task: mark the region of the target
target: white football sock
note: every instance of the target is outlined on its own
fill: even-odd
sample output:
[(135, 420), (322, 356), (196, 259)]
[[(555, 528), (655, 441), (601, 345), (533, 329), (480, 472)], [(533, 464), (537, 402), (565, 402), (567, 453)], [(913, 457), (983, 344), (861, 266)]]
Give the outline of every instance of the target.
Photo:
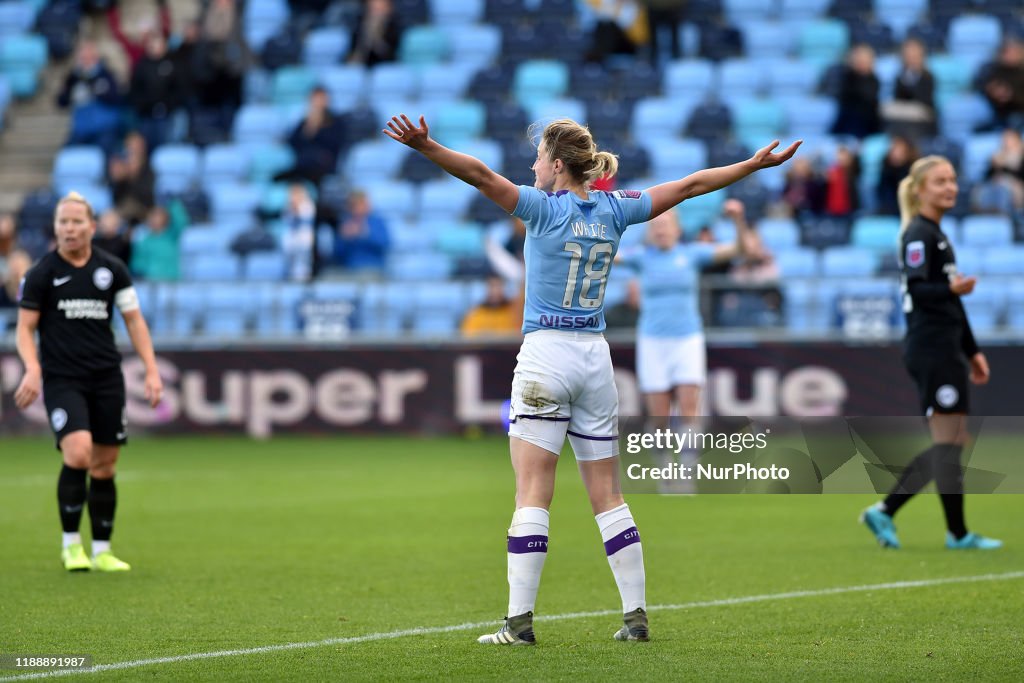
[(645, 575), (642, 548), (638, 531), (627, 504), (623, 505), (595, 516), (605, 547), (608, 560), (621, 596), (624, 614), (641, 607), (646, 610), (645, 587)]
[(548, 547), (549, 512), (543, 508), (531, 507), (519, 508), (514, 514), (508, 533), (508, 581), (510, 590), (507, 616), (511, 617), (533, 611)]

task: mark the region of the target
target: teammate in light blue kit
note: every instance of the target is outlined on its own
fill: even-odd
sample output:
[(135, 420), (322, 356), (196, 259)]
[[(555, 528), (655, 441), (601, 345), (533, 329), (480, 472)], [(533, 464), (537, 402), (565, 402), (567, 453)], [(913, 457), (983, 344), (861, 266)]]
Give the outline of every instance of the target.
[[(647, 245), (622, 251), (616, 260), (638, 272), (641, 289), (641, 309), (637, 328), (636, 367), (639, 386), (644, 394), (650, 429), (668, 428), (673, 398), (677, 403), (679, 414), (692, 428), (700, 412), (701, 391), (706, 381), (706, 349), (699, 303), (699, 272), (706, 265), (725, 262), (758, 249), (756, 237), (744, 219), (744, 206), (737, 200), (728, 200), (723, 207), (725, 215), (733, 220), (737, 228), (735, 243), (713, 244), (701, 242), (681, 243), (680, 239), (682, 231), (675, 210), (669, 210), (651, 220), (647, 230)], [(689, 482), (660, 482), (662, 492), (688, 493), (693, 489), (682, 485)], [(696, 450), (681, 453), (685, 465), (692, 466), (697, 458)]]
[(643, 191), (588, 191), (590, 182), (617, 172), (617, 157), (597, 149), (589, 130), (568, 118), (549, 123), (539, 135), (534, 187), (517, 186), (475, 158), (444, 147), (431, 139), (424, 117), (415, 124), (403, 114), (392, 118), (383, 133), (419, 152), (452, 175), (473, 186), (506, 211), (522, 219), (526, 226), (526, 300), (523, 330), (526, 334), (513, 379), (510, 436), (511, 459), (516, 478), (516, 508), (508, 534), (509, 605), (505, 625), (496, 633), (480, 636), (479, 643), (527, 646), (536, 643), (531, 621), (548, 543), (548, 512), (553, 494), (557, 460), (567, 435), (573, 448), (623, 603), (624, 624), (613, 636), (618, 640), (649, 640), (642, 550), (638, 531), (621, 493), (618, 477), (617, 398), (608, 346), (604, 338), (603, 298), (609, 271), (622, 233), (630, 224), (645, 222), (690, 197), (720, 189), (762, 168), (777, 166), (793, 156), (799, 141), (779, 154), (771, 153), (778, 141), (758, 151), (750, 160), (726, 167), (705, 170)]

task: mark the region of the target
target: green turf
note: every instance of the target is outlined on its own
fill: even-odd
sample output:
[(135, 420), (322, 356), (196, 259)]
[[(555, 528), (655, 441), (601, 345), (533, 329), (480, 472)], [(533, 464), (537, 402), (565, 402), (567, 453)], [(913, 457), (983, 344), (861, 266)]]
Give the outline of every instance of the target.
[[(59, 566), (59, 528), (53, 497), (59, 458), (44, 438), (0, 442), (0, 653), (91, 654), (98, 664), (500, 619), (506, 600), (504, 536), (513, 505), (511, 475), (503, 439), (281, 438), (266, 442), (211, 437), (136, 441), (125, 453), (119, 476), (120, 503), (114, 549), (135, 567), (128, 575), (66, 574)], [(653, 643), (615, 643), (616, 616), (537, 622), (538, 647), (514, 649), (478, 647), (475, 630), (164, 664), (75, 676), (69, 680), (389, 680), (393, 679), (658, 680), (689, 678), (743, 680), (1024, 680), (1024, 578), (1007, 580), (874, 591), (651, 612)], [(977, 530), (1006, 540), (1007, 548), (986, 554), (943, 551), (941, 513), (934, 494), (911, 503), (897, 519), (904, 550), (880, 551), (855, 517), (874, 496), (632, 496), (629, 500), (643, 537), (651, 606), (785, 592), (1024, 570), (1024, 496), (969, 496), (968, 519)], [(619, 608), (617, 593), (571, 456), (564, 459), (552, 515), (551, 544), (537, 610), (545, 615)]]

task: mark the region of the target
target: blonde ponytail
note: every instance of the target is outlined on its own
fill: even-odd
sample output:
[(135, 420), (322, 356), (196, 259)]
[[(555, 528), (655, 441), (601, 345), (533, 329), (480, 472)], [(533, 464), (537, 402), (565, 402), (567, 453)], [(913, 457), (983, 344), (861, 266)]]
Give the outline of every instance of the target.
[(588, 185), (601, 178), (611, 178), (617, 173), (618, 167), (618, 158), (616, 155), (606, 151), (602, 151), (594, 153), (594, 165), (585, 175), (585, 180)]
[(913, 163), (907, 176), (900, 181), (897, 194), (901, 219), (900, 232), (901, 236), (920, 209), (920, 202), (918, 193), (929, 171), (939, 164), (950, 164), (949, 160), (939, 155), (931, 155), (920, 158)]

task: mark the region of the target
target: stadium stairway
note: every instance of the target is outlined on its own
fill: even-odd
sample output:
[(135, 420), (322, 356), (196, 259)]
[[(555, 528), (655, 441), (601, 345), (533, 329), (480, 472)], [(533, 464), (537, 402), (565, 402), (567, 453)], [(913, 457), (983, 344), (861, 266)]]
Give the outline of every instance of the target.
[(40, 85), (35, 95), (30, 99), (13, 101), (7, 112), (7, 121), (0, 135), (0, 213), (16, 212), (21, 205), (23, 197), (30, 191), (50, 184), (54, 157), (66, 139), (70, 123), (69, 113), (58, 110), (53, 104), (61, 87), (68, 64), (50, 62), (40, 75)]

